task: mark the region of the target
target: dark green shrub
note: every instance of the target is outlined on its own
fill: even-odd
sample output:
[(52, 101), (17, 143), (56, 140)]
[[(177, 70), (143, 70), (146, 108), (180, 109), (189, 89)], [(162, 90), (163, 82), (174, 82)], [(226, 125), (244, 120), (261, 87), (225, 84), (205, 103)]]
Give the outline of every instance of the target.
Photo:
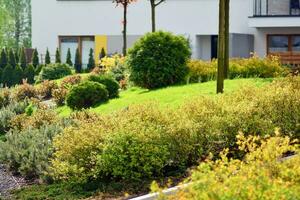
[(16, 83), (16, 78), (14, 69), (9, 63), (4, 69), (2, 73), (2, 81), (4, 85), (10, 87), (15, 85)]
[(55, 57), (55, 63), (61, 63), (61, 60), (60, 51), (57, 47)]
[(24, 79), (26, 79), (29, 84), (33, 84), (34, 82), (35, 75), (35, 71), (33, 65), (32, 66), (31, 64), (27, 66), (24, 71)]
[(127, 62), (131, 72), (130, 79), (137, 85), (145, 88), (152, 89), (163, 87), (180, 83), (184, 81), (187, 74), (188, 73), (187, 62), (191, 55), (191, 50), (189, 46), (189, 42), (184, 37), (180, 36), (175, 36), (170, 33), (164, 32), (156, 32), (154, 33), (148, 33), (137, 42), (135, 44), (133, 48), (129, 50)]
[(89, 108), (98, 105), (107, 101), (108, 99), (108, 92), (104, 85), (103, 85), (99, 83), (88, 81), (87, 81), (73, 87), (67, 96), (66, 102), (69, 107), (74, 110), (79, 110), (85, 108)]
[(65, 64), (55, 63), (56, 64), (51, 64), (44, 67), (42, 69), (40, 73), (38, 78), (38, 82), (40, 82), (44, 80), (52, 80), (59, 79), (66, 76), (71, 75), (72, 73), (70, 66), (69, 66)]
[(8, 64), (10, 64), (14, 69), (16, 66), (16, 60), (14, 52), (11, 48), (8, 53)]
[(66, 61), (66, 64), (70, 65), (68, 66), (73, 66), (72, 60), (71, 57), (71, 52), (69, 47), (68, 49)]
[(20, 59), (19, 63), (23, 71), (24, 70), (25, 70), (27, 66), (27, 63), (25, 50), (26, 49), (22, 48), (20, 50), (20, 58), (18, 59)]
[(76, 73), (81, 73), (82, 71), (82, 65), (80, 53), (78, 48), (77, 47), (75, 57), (75, 61), (74, 66)]
[(87, 68), (89, 72), (93, 70), (95, 67), (95, 62), (93, 49), (91, 47), (89, 55), (89, 59), (88, 63)]
[(3, 48), (1, 51), (0, 58), (0, 68), (3, 69), (7, 66), (8, 62), (7, 58), (7, 54), (6, 49)]
[(102, 48), (100, 53), (100, 57), (99, 55), (100, 59), (101, 59), (105, 57), (106, 57), (106, 53), (104, 48)]
[(113, 77), (103, 75), (97, 76), (99, 75), (92, 75), (87, 79), (90, 81), (97, 82), (106, 86), (106, 88), (109, 94), (109, 98), (115, 98), (119, 96), (119, 89), (120, 87), (117, 81), (112, 78)]
[(37, 68), (38, 67), (40, 63), (39, 62), (39, 55), (37, 49), (35, 49), (32, 56), (32, 64), (34, 68)]
[(15, 79), (15, 83), (17, 84), (21, 84), (24, 76), (23, 69), (18, 65), (17, 65), (14, 71), (15, 75), (14, 73)]
[(45, 59), (45, 64), (47, 65), (51, 64), (51, 59), (50, 54), (48, 49), (47, 47)]

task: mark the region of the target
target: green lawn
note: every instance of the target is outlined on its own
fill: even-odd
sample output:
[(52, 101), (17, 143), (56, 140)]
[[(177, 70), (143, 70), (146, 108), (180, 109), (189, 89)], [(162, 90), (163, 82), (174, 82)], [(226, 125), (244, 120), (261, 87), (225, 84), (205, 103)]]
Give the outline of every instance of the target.
[[(162, 106), (168, 106), (175, 107), (181, 105), (185, 101), (191, 98), (202, 95), (215, 95), (216, 88), (216, 84), (215, 80), (210, 82), (177, 86), (169, 87), (161, 89), (151, 91), (135, 87), (127, 90), (120, 93), (120, 97), (116, 99), (111, 100), (107, 103), (95, 108), (91, 108), (90, 110), (97, 113), (102, 113), (106, 114), (123, 109), (130, 105), (139, 104), (151, 101), (156, 101)], [(234, 91), (243, 86), (252, 85), (259, 87), (271, 82), (273, 79), (265, 79), (254, 78), (250, 79), (243, 79), (225, 80), (225, 91), (226, 93)], [(62, 106), (64, 107), (57, 108), (57, 112), (62, 116), (68, 116), (72, 111), (66, 106)]]

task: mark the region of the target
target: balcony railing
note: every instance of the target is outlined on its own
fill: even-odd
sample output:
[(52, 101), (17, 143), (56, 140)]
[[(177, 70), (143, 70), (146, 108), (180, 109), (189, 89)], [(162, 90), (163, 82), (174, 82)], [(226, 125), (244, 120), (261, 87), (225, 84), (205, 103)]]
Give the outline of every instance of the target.
[(277, 17), (300, 16), (300, 0), (253, 0), (254, 2), (254, 12), (253, 16), (256, 17), (270, 17), (272, 16)]

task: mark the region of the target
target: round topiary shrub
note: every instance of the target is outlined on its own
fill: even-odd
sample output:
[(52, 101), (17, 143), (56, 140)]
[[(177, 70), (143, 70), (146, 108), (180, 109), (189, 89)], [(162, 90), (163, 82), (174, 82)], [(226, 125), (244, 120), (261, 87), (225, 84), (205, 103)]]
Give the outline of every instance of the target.
[(79, 110), (85, 108), (89, 108), (98, 105), (107, 101), (108, 99), (108, 92), (105, 86), (99, 83), (88, 81), (87, 81), (73, 87), (68, 94), (66, 100), (67, 104), (71, 109), (75, 110)]
[(168, 32), (161, 32), (149, 33), (136, 42), (133, 48), (129, 50), (127, 63), (131, 72), (130, 79), (137, 85), (145, 88), (152, 89), (163, 87), (176, 84), (183, 82), (188, 72), (187, 62), (191, 55), (191, 51), (188, 40), (181, 36), (176, 36)]
[(87, 79), (90, 81), (99, 83), (105, 85), (107, 90), (108, 90), (109, 96), (109, 98), (115, 98), (119, 96), (119, 89), (120, 87), (117, 81), (112, 78), (113, 77), (102, 75), (92, 75)]

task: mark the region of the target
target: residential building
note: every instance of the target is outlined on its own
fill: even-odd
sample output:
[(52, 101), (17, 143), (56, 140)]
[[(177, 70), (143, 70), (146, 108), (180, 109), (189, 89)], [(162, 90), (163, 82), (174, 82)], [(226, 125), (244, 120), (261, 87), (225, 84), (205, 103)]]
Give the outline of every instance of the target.
[[(39, 52), (45, 52), (47, 48), (53, 53), (58, 46), (61, 50), (62, 60), (66, 59), (67, 51), (70, 47), (74, 60), (75, 48), (79, 47), (82, 57), (82, 63), (87, 64), (90, 47), (94, 49), (96, 62), (98, 61), (100, 52), (103, 47), (108, 54), (121, 53), (122, 49), (123, 8), (115, 4), (110, 0), (32, 0), (33, 21), (32, 26), (32, 43), (34, 48), (38, 48)], [(279, 54), (286, 63), (300, 62), (300, 11), (299, 0), (231, 0), (230, 19), (230, 57), (249, 57), (252, 52), (256, 52), (260, 57), (269, 54)], [(217, 57), (218, 11), (218, 0), (168, 0), (157, 7), (157, 30), (171, 31), (175, 34), (183, 35), (189, 39), (193, 54), (193, 58), (208, 60)], [(150, 2), (146, 0), (137, 0), (137, 2), (130, 5), (128, 11), (128, 42), (130, 47), (143, 35), (151, 30), (151, 17)]]

